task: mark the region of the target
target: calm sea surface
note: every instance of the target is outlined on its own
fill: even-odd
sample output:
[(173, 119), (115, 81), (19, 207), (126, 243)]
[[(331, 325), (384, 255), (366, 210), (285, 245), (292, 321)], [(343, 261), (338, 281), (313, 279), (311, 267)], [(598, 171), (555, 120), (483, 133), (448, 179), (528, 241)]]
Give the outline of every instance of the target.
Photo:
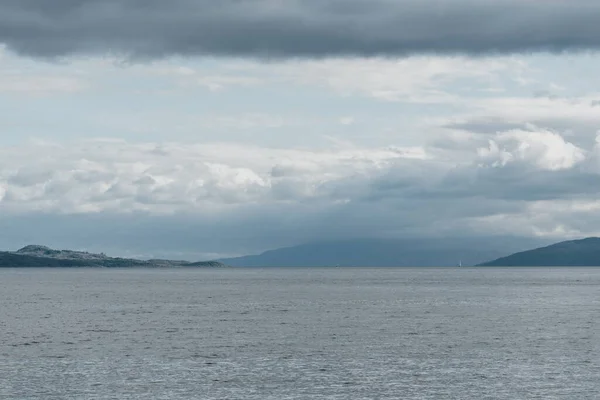
[(306, 269), (147, 270), (39, 269), (0, 269), (0, 399), (11, 399), (486, 399), (600, 399), (600, 268), (479, 269)]

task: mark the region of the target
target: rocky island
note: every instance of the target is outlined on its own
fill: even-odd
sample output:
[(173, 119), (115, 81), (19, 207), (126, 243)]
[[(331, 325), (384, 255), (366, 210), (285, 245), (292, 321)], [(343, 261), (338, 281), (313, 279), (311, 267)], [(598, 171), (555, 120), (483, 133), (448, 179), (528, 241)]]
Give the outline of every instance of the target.
[(126, 267), (227, 267), (223, 263), (215, 261), (207, 261), (193, 262), (177, 260), (161, 260), (157, 259), (145, 260), (134, 259), (115, 257), (110, 257), (103, 254), (99, 254), (80, 251), (64, 250), (56, 250), (45, 246), (35, 245), (29, 245), (14, 252), (6, 251), (0, 253), (0, 268), (35, 267), (106, 267), (104, 268)]

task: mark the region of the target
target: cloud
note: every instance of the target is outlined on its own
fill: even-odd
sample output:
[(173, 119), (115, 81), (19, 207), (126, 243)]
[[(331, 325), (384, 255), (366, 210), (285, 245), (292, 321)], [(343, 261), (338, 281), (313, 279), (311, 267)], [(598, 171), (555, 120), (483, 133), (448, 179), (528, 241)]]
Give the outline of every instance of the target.
[(586, 156), (584, 150), (566, 141), (560, 134), (546, 130), (528, 131), (515, 129), (497, 134), (494, 139), (490, 139), (488, 148), (478, 148), (478, 154), (487, 164), (495, 167), (513, 162), (526, 162), (531, 163), (542, 170), (556, 170), (569, 169), (584, 160)]
[(560, 133), (530, 125), (526, 131), (506, 130), (485, 138), (462, 139), (461, 151), (451, 151), (428, 146), (367, 148), (353, 147), (323, 150), (286, 149), (218, 143), (183, 144), (177, 143), (130, 143), (118, 140), (94, 140), (67, 144), (35, 143), (0, 150), (0, 227), (12, 223), (13, 241), (36, 237), (53, 229), (71, 237), (81, 228), (81, 242), (93, 240), (98, 245), (113, 240), (134, 246), (163, 241), (165, 246), (183, 250), (193, 248), (196, 254), (216, 253), (227, 255), (251, 252), (313, 240), (352, 237), (442, 236), (448, 234), (508, 233), (540, 236), (594, 231), (581, 215), (596, 213), (600, 184), (600, 151), (597, 144), (585, 149), (574, 145)]
[[(288, 85), (304, 89), (309, 86), (331, 90), (345, 97), (357, 95), (365, 96), (384, 101), (401, 101), (417, 103), (448, 102), (455, 102), (459, 100), (458, 93), (450, 93), (453, 86), (460, 84), (460, 92), (471, 91), (471, 95), (488, 90), (501, 76), (523, 73), (527, 70), (526, 64), (512, 57), (484, 57), (475, 59), (462, 56), (437, 57), (433, 56), (412, 56), (407, 58), (393, 59), (382, 57), (360, 58), (346, 58), (334, 57), (318, 60), (307, 59), (297, 60), (280, 60), (267, 63), (229, 58), (216, 61), (212, 58), (206, 59), (207, 65), (193, 67), (169, 65), (172, 60), (131, 66), (130, 70), (142, 74), (170, 79), (179, 90), (193, 90), (200, 86), (215, 92), (226, 89), (239, 88), (273, 87)], [(212, 71), (209, 67), (208, 59), (219, 66), (219, 72)]]
[[(415, 56), (401, 59), (389, 59), (380, 57), (353, 59), (330, 58), (325, 60), (307, 60), (283, 63), (271, 63), (261, 68), (267, 69), (272, 77), (302, 85), (311, 84), (324, 87), (346, 96), (359, 94), (385, 101), (402, 101), (414, 103), (442, 103), (457, 102), (461, 99), (457, 92), (451, 93), (449, 87), (459, 82), (464, 86), (480, 90), (487, 87), (503, 73), (509, 72), (513, 74), (526, 69), (522, 62), (509, 58), (481, 58), (476, 60), (466, 57), (444, 57)], [(464, 81), (468, 79), (468, 86)]]
[(42, 76), (32, 77), (30, 76), (25, 78), (18, 74), (5, 74), (0, 77), (0, 93), (6, 92), (13, 93), (38, 94), (56, 93), (58, 92), (71, 93), (81, 91), (88, 86), (80, 80), (74, 78), (58, 77), (50, 77)]
[[(191, 145), (172, 143), (156, 144), (152, 143), (132, 144), (116, 140), (92, 140), (70, 147), (42, 142), (15, 148), (0, 149), (0, 182), (4, 190), (2, 205), (5, 210), (24, 211), (35, 210), (70, 213), (110, 211), (144, 211), (160, 213), (226, 208), (230, 205), (261, 203), (268, 205), (293, 195), (289, 200), (306, 201), (320, 198), (329, 182), (349, 177), (370, 174), (397, 159), (415, 159), (428, 157), (420, 148), (352, 149), (341, 151), (321, 151), (274, 149), (230, 144), (205, 144)], [(305, 190), (284, 190), (292, 183)], [(26, 160), (37, 160), (34, 164)]]
[(0, 40), (19, 53), (42, 57), (114, 52), (134, 57), (153, 58), (174, 55), (226, 55), (260, 57), (319, 57), (357, 55), (364, 56), (387, 55), (401, 56), (418, 53), (465, 53), (472, 54), (597, 49), (600, 45), (600, 4), (593, 0), (558, 0), (536, 1), (510, 0), (452, 0), (429, 2), (418, 0), (294, 0), (283, 2), (276, 0), (217, 1), (209, 0), (174, 0), (167, 2), (155, 0), (54, 0), (5, 0), (0, 3)]
[[(580, 96), (544, 98), (522, 96), (498, 97), (487, 97), (476, 99), (460, 99), (465, 103), (464, 111), (455, 114), (448, 118), (437, 118), (437, 123), (443, 128), (443, 133), (437, 142), (438, 146), (445, 148), (449, 146), (461, 146), (460, 142), (448, 139), (458, 135), (468, 140), (478, 140), (485, 141), (487, 148), (489, 138), (500, 132), (505, 132), (503, 141), (508, 141), (510, 136), (507, 132), (513, 132), (512, 136), (525, 135), (531, 140), (536, 140), (530, 135), (531, 126), (544, 128), (547, 132), (559, 132), (561, 136), (581, 148), (589, 148), (593, 146), (600, 124), (600, 115), (595, 111), (594, 102), (600, 95), (593, 92)], [(560, 140), (557, 136), (547, 136), (547, 139), (553, 138)]]

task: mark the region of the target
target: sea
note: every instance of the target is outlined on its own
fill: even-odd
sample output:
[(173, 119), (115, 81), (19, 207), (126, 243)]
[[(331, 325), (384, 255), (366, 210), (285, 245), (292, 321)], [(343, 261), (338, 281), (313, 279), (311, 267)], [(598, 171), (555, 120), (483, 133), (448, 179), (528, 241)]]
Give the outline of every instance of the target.
[(318, 399), (600, 399), (600, 268), (281, 268), (225, 269), (0, 269), (0, 399), (255, 399), (259, 400)]

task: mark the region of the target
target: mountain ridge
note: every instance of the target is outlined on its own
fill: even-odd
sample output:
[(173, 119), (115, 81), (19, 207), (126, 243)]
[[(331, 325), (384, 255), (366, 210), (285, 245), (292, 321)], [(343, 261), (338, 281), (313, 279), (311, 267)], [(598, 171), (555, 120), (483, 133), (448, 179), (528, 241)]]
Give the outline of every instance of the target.
[(390, 239), (370, 238), (315, 242), (269, 250), (259, 254), (230, 258), (224, 258), (217, 260), (236, 267), (292, 267), (355, 266), (361, 267), (445, 266), (470, 265), (474, 265), (518, 251), (524, 250), (543, 243), (541, 240), (506, 237), (470, 238), (432, 238)]
[(107, 256), (103, 253), (91, 253), (83, 251), (65, 250), (56, 250), (46, 246), (38, 245), (28, 245), (14, 252), (8, 251), (4, 251), (0, 252), (0, 268), (15, 267), (106, 267), (104, 268), (126, 267), (226, 267), (226, 264), (216, 261), (202, 261), (194, 262), (175, 260), (161, 260), (157, 259), (145, 260)]
[[(103, 253), (69, 250), (57, 250), (43, 245), (28, 245), (16, 251), (0, 251), (0, 268), (11, 267), (210, 267), (275, 267), (350, 266), (364, 267), (445, 266), (471, 265), (483, 267), (492, 266), (518, 267), (539, 266), (600, 266), (600, 236), (564, 241), (523, 250), (528, 244), (509, 241), (493, 247), (493, 241), (476, 239), (468, 240), (462, 239), (359, 239), (309, 243), (266, 251), (261, 254), (207, 261), (192, 262), (188, 261), (155, 259), (145, 260), (129, 258), (111, 257)], [(508, 251), (512, 246), (517, 252)], [(486, 257), (494, 253), (495, 257)]]
[(520, 267), (539, 266), (547, 266), (551, 267), (560, 266), (585, 267), (600, 266), (600, 237), (588, 237), (586, 238), (578, 239), (559, 242), (549, 245), (528, 250), (517, 252), (504, 257), (485, 262), (477, 265), (482, 267), (489, 266)]

